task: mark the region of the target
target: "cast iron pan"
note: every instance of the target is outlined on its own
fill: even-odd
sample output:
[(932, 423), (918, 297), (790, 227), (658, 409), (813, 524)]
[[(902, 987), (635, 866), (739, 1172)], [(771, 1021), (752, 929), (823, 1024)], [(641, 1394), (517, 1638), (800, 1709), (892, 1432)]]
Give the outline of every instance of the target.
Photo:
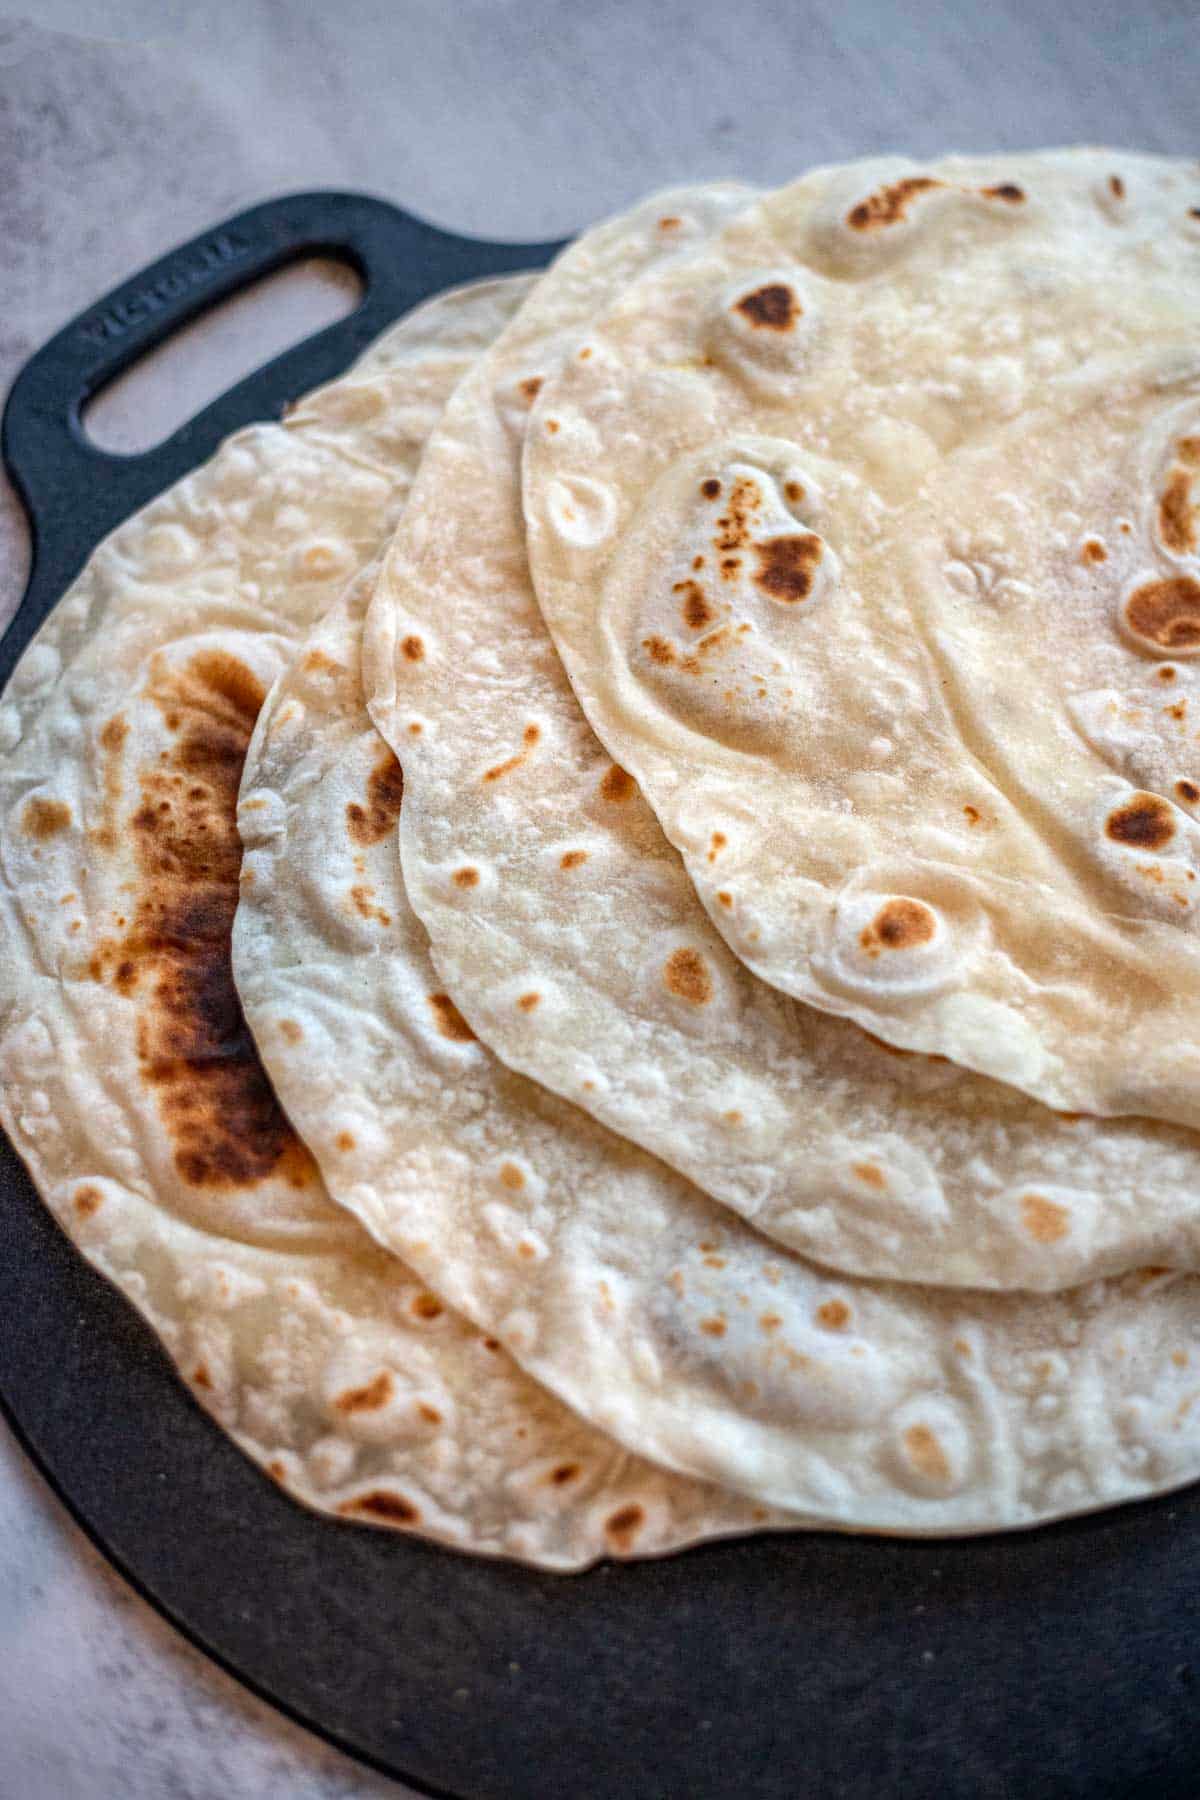
[[(80, 1259), (41, 1205), (14, 1151), (0, 1138), (0, 1396), (9, 1421), (73, 1515), (123, 1575), (185, 1634), (254, 1689), (337, 1745), (428, 1792), (468, 1800), (891, 1800), (895, 1796), (994, 1796), (997, 1800), (1144, 1795), (1193, 1800), (1199, 1781), (1200, 1490), (1023, 1535), (932, 1544), (807, 1534), (705, 1548), (656, 1564), (608, 1567), (570, 1579), (462, 1558), (416, 1541), (318, 1519), (284, 1497), (221, 1435), (175, 1377), (155, 1340), (116, 1293)], [(448, 235), (386, 204), (355, 195), (319, 193), (279, 200), (246, 212), (147, 269), (60, 333), (24, 367), (7, 404), (2, 451), (34, 524), (35, 563), (24, 602), (0, 649), (0, 679), (99, 539), (134, 509), (209, 455), (227, 433), (340, 372), (372, 337), (418, 301), (450, 283), (545, 262), (556, 245), (499, 245)], [(361, 307), (239, 384), (156, 449), (131, 459), (99, 453), (79, 425), (83, 399), (179, 324), (261, 274), (314, 251), (347, 257), (367, 278)]]

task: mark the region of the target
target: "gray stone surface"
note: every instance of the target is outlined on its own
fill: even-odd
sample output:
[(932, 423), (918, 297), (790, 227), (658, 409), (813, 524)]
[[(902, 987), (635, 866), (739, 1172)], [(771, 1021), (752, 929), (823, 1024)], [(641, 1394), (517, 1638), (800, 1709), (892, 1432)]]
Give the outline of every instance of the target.
[[(364, 186), (460, 230), (518, 238), (562, 234), (656, 185), (726, 174), (775, 183), (812, 162), (892, 149), (926, 153), (1090, 141), (1188, 153), (1197, 151), (1198, 16), (1195, 1), (993, 0), (984, 8), (937, 0), (923, 7), (868, 0), (446, 0), (106, 0), (28, 0), (37, 28), (0, 17), (0, 388), (52, 330), (128, 272), (236, 207), (293, 187)], [(93, 1555), (10, 1441), (0, 1439), (0, 1800), (237, 1800), (283, 1793), (296, 1800), (403, 1794), (292, 1728), (193, 1653)], [(214, 391), (268, 343), (246, 318), (198, 334), (187, 373), (112, 400), (108, 437), (144, 443), (210, 381)], [(23, 522), (12, 495), (0, 486), (0, 621), (18, 601), (27, 556)], [(331, 293), (290, 278), (271, 292), (271, 331), (309, 328)]]

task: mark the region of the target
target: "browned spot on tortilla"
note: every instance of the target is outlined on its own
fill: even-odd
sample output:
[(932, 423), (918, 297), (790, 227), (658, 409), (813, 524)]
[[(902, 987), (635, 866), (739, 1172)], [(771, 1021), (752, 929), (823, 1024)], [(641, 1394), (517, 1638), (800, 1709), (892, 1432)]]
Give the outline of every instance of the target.
[(716, 861), (717, 856), (727, 843), (727, 835), (720, 831), (714, 831), (711, 836), (708, 858), (710, 864)]
[(365, 804), (349, 802), (346, 809), (348, 831), (352, 841), (361, 846), (368, 847), (383, 840), (395, 826), (401, 811), (403, 796), (403, 774), (399, 763), (393, 752), (386, 750), (372, 770), (368, 780)]
[(851, 1172), (866, 1185), (880, 1191), (886, 1190), (888, 1185), (885, 1173), (875, 1164), (867, 1162), (854, 1163)]
[(711, 975), (703, 956), (695, 949), (684, 946), (675, 950), (666, 961), (663, 971), (663, 984), (669, 992), (693, 1005), (702, 1006), (712, 1001), (714, 990)]
[(700, 487), (701, 496), (712, 501), (720, 497), (722, 487), (720, 480), (714, 477), (708, 477), (701, 482)]
[(1187, 699), (1182, 699), (1164, 709), (1166, 714), (1176, 720), (1181, 721), (1186, 717), (1187, 709)]
[(303, 1040), (303, 1029), (297, 1021), (290, 1019), (279, 1020), (279, 1031), (286, 1041), (294, 1045)]
[(1180, 461), (1191, 467), (1200, 467), (1200, 435), (1187, 435), (1177, 441), (1176, 448), (1176, 453)]
[(919, 1423), (911, 1426), (904, 1432), (904, 1445), (910, 1463), (917, 1472), (930, 1481), (945, 1482), (950, 1478), (952, 1471), (944, 1450), (935, 1432), (927, 1424)]
[(724, 554), (742, 549), (750, 543), (752, 535), (752, 515), (761, 509), (762, 495), (757, 483), (750, 476), (738, 476), (733, 483), (725, 512), (716, 520), (716, 532), (713, 540), (714, 548)]
[[(121, 750), (129, 734), (129, 724), (119, 713), (110, 718), (101, 730), (99, 740), (102, 747), (111, 754), (115, 754)], [(178, 729), (178, 717), (173, 729)]]
[(523, 734), (523, 740), (527, 746), (532, 746), (539, 741), (541, 733), (540, 728), (536, 723), (531, 723), (525, 727)]
[(1125, 182), (1119, 174), (1111, 174), (1108, 183), (1110, 192), (1115, 198), (1124, 199), (1126, 190)]
[(373, 899), (376, 890), (369, 884), (355, 884), (349, 891), (351, 901), (359, 915), (369, 922), (376, 922), (385, 927), (391, 924), (391, 915), (384, 909), (374, 904)]
[(782, 333), (791, 330), (803, 310), (793, 289), (785, 282), (770, 282), (742, 296), (735, 304), (735, 310), (750, 322), (753, 327)]
[(1131, 630), (1140, 637), (1162, 648), (1176, 651), (1200, 647), (1200, 581), (1189, 575), (1177, 575), (1148, 582), (1136, 589), (1129, 597), (1125, 606), (1125, 618)]
[(385, 1369), (379, 1371), (367, 1384), (346, 1391), (336, 1397), (334, 1404), (339, 1411), (349, 1416), (379, 1410), (391, 1400), (395, 1391), (394, 1377)]
[(421, 1418), (427, 1423), (437, 1425), (443, 1422), (443, 1415), (439, 1410), (426, 1402), (418, 1402), (416, 1410)]
[(976, 807), (970, 804), (964, 804), (963, 811), (969, 825), (974, 826), (979, 823), (981, 815)]
[(853, 230), (864, 231), (888, 226), (903, 219), (906, 215), (910, 201), (920, 194), (943, 185), (940, 181), (928, 176), (910, 176), (884, 187), (853, 207), (846, 217), (846, 222)]
[(419, 1509), (404, 1497), (388, 1490), (376, 1489), (343, 1501), (338, 1508), (339, 1514), (346, 1517), (363, 1516), (398, 1526), (411, 1526), (420, 1523)]
[(598, 789), (601, 798), (612, 803), (625, 803), (636, 793), (636, 783), (631, 775), (618, 765), (612, 764), (601, 779)]
[(465, 1042), (476, 1041), (476, 1035), (463, 1017), (450, 997), (445, 992), (428, 995), (428, 1003), (433, 1011), (440, 1034), (452, 1041)]
[(304, 669), (309, 672), (330, 671), (345, 672), (343, 666), (327, 654), (324, 650), (317, 646), (308, 651), (304, 660)]
[(671, 215), (660, 218), (659, 223), (659, 229), (667, 231), (676, 229), (681, 225), (682, 221), (678, 216)]
[(1080, 555), (1082, 561), (1089, 564), (1101, 564), (1107, 559), (1107, 550), (1101, 541), (1093, 537), (1088, 539), (1083, 543)]
[(484, 1349), (492, 1353), (498, 1353), (501, 1349), (501, 1345), (499, 1340), (492, 1337), (486, 1337), (481, 1340)]
[(1176, 828), (1173, 810), (1169, 803), (1156, 794), (1140, 791), (1133, 794), (1129, 800), (1109, 814), (1105, 822), (1106, 835), (1116, 842), (1141, 849), (1160, 850), (1174, 837)]
[(789, 535), (766, 540), (754, 546), (758, 567), (754, 576), (755, 583), (775, 599), (788, 604), (804, 601), (811, 593), (816, 569), (821, 560), (823, 549), (820, 538), (813, 534)]
[(1039, 1194), (1029, 1193), (1023, 1196), (1020, 1205), (1021, 1216), (1025, 1229), (1034, 1240), (1043, 1244), (1051, 1244), (1059, 1241), (1070, 1232), (1070, 1217), (1066, 1208)]
[(1157, 678), (1162, 682), (1166, 683), (1173, 682), (1177, 677), (1178, 672), (1174, 666), (1168, 664), (1160, 666), (1156, 671)]
[(518, 753), (495, 765), (484, 773), (483, 780), (487, 783), (494, 782), (521, 765), (525, 761), (524, 753)]
[(681, 612), (684, 622), (690, 629), (699, 630), (712, 622), (716, 615), (703, 590), (697, 582), (689, 579), (674, 584), (672, 591), (683, 595), (681, 606)]
[(64, 802), (35, 795), (27, 801), (22, 814), (22, 825), (26, 834), (40, 841), (44, 841), (71, 826), (73, 816), (69, 806)]
[(452, 877), (454, 885), (462, 889), (468, 889), (473, 888), (479, 884), (480, 876), (478, 869), (470, 865), (462, 867), (455, 871)]
[(700, 1321), (700, 1330), (706, 1335), (716, 1338), (722, 1337), (726, 1334), (727, 1328), (725, 1319), (720, 1316), (713, 1316)]
[(1191, 500), (1192, 476), (1187, 468), (1175, 466), (1170, 471), (1158, 505), (1158, 527), (1162, 542), (1170, 550), (1179, 554), (1187, 554), (1196, 548), (1198, 538)]
[(520, 996), (517, 1002), (519, 1009), (527, 1013), (535, 1010), (540, 1003), (541, 995), (535, 991), (530, 991)]
[(782, 1326), (783, 1322), (782, 1316), (775, 1312), (767, 1311), (760, 1315), (759, 1322), (760, 1328), (768, 1334), (774, 1332)]
[(871, 954), (878, 955), (881, 950), (911, 949), (932, 939), (937, 928), (933, 913), (924, 903), (904, 897), (897, 897), (886, 901), (871, 923), (860, 934), (860, 945)]
[(444, 1311), (443, 1303), (433, 1294), (427, 1292), (416, 1295), (411, 1303), (410, 1310), (413, 1315), (424, 1320), (431, 1321), (441, 1316)]
[(982, 188), (980, 192), (986, 198), (999, 200), (1011, 204), (1019, 204), (1025, 201), (1026, 196), (1024, 190), (1014, 183), (1006, 182)]
[(733, 904), (732, 896), (730, 892), (726, 890), (719, 890), (716, 895), (716, 899), (721, 906), (727, 909), (731, 909)]
[(205, 1390), (212, 1390), (213, 1384), (211, 1377), (206, 1365), (201, 1363), (193, 1370), (191, 1379), (194, 1385)]
[(81, 1218), (89, 1218), (95, 1215), (103, 1203), (103, 1196), (97, 1188), (91, 1185), (84, 1185), (77, 1190), (73, 1198), (74, 1209)]
[(1187, 778), (1182, 778), (1175, 783), (1175, 792), (1180, 799), (1189, 804), (1195, 804), (1200, 802), (1200, 785)]
[(727, 1259), (721, 1256), (714, 1254), (709, 1254), (704, 1259), (705, 1265), (717, 1269), (724, 1269), (727, 1265)]
[(565, 851), (560, 859), (560, 868), (564, 870), (571, 870), (581, 866), (588, 858), (588, 851), (581, 849)]
[(530, 406), (536, 398), (543, 384), (543, 377), (537, 376), (531, 376), (523, 379), (518, 384), (520, 392)]
[(611, 1546), (620, 1553), (627, 1553), (631, 1548), (646, 1517), (645, 1509), (638, 1503), (630, 1503), (620, 1508), (609, 1516), (605, 1523), (605, 1534)]
[(546, 1479), (546, 1484), (558, 1487), (565, 1486), (578, 1478), (582, 1472), (582, 1468), (580, 1464), (573, 1462), (558, 1464), (552, 1469)]
[(500, 1166), (499, 1177), (501, 1184), (510, 1191), (517, 1192), (522, 1190), (525, 1185), (525, 1177), (521, 1169), (514, 1162), (506, 1161)]
[(559, 422), (554, 419), (547, 419), (545, 422), (545, 428), (548, 434), (552, 435), (557, 433), (559, 429)]
[(676, 652), (670, 641), (658, 634), (652, 634), (643, 640), (643, 646), (652, 661), (660, 667), (669, 667), (677, 661)]
[(401, 649), (403, 655), (407, 661), (414, 663), (422, 661), (425, 656), (425, 645), (420, 636), (415, 634), (409, 634), (402, 640)]
[(274, 1096), (244, 1021), (232, 974), (230, 947), (241, 859), (235, 809), (243, 761), (264, 689), (252, 671), (226, 651), (200, 651), (182, 668), (172, 668), (162, 656), (152, 660), (145, 693), (163, 711), (179, 715), (179, 728), (169, 753), (140, 776), (141, 804), (128, 823), (138, 876), (137, 901), (125, 939), (102, 958), (101, 979), (109, 974), (120, 991), (141, 990), (136, 1042), (142, 1077), (154, 1093), (160, 1117), (173, 1144), (176, 1172), (190, 1186), (223, 1190), (277, 1177), (300, 1189), (317, 1181), (315, 1165), (286, 1120)]
[(843, 1300), (835, 1298), (822, 1303), (817, 1309), (816, 1316), (818, 1323), (826, 1329), (838, 1331), (845, 1329), (851, 1318), (850, 1308)]
[(356, 1140), (351, 1132), (347, 1130), (340, 1131), (335, 1140), (336, 1146), (339, 1151), (346, 1153), (353, 1151), (356, 1147)]

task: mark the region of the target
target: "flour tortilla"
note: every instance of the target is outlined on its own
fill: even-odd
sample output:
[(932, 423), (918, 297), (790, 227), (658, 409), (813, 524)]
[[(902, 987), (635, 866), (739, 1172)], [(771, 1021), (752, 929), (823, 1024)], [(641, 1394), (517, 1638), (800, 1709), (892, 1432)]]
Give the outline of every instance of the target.
[[(851, 1273), (969, 1286), (1048, 1290), (1141, 1265), (1196, 1266), (1200, 1144), (1190, 1132), (1142, 1121), (1067, 1120), (1001, 1085), (924, 1057), (898, 1056), (854, 1026), (799, 1005), (752, 977), (720, 939), (634, 782), (614, 766), (585, 722), (536, 608), (522, 532), (518, 461), (529, 396), (581, 342), (592, 312), (659, 257), (682, 279), (690, 262), (663, 242), (695, 244), (715, 223), (689, 193), (656, 198), (571, 248), (456, 392), (428, 448), (405, 521), (390, 550), (371, 615), (365, 654), (374, 719), (397, 750), (410, 785), (400, 827), (405, 882), (444, 984), (478, 1035), (505, 1061), (661, 1157), (777, 1241)], [(658, 378), (668, 399), (678, 394), (681, 377), (667, 369)]]
[[(829, 168), (765, 198), (684, 265), (666, 266), (624, 292), (538, 406), (525, 465), (530, 554), (541, 604), (586, 714), (611, 753), (636, 776), (719, 930), (750, 969), (780, 988), (906, 1048), (943, 1054), (1062, 1108), (1200, 1122), (1200, 855), (1193, 825), (1194, 740), (1174, 743), (1169, 780), (1138, 802), (1121, 753), (1085, 740), (1072, 707), (1101, 691), (1142, 689), (1156, 659), (1193, 656), (1200, 645), (1200, 172), (1194, 164), (1104, 150)], [(1002, 436), (985, 480), (955, 481), (956, 458)], [(1138, 871), (1147, 831), (1171, 842), (1171, 868)], [(1102, 406), (1109, 386), (1130, 397), (1119, 433)], [(1106, 821), (1132, 800), (1116, 824), (1133, 856), (1111, 853)], [(1086, 377), (1099, 399), (1068, 433)], [(1065, 461), (1038, 452), (1052, 436)]]
[(450, 293), (405, 319), (344, 379), (303, 400), (284, 426), (258, 426), (233, 438), (210, 463), (147, 508), (104, 543), (23, 658), (0, 712), (6, 733), (0, 908), (0, 1115), (53, 1213), (86, 1257), (121, 1289), (152, 1326), (200, 1403), (290, 1494), (323, 1511), (553, 1568), (576, 1568), (604, 1554), (642, 1554), (752, 1523), (753, 1507), (640, 1465), (571, 1415), (330, 1202), (311, 1159), (280, 1110), (245, 1032), (229, 965), (229, 940), (240, 858), (234, 813), (240, 768), (264, 688), (287, 664), (293, 643), (393, 527), (423, 441), (452, 385), (529, 286), (523, 278)]
[(440, 981), (402, 888), (391, 811), (378, 803), (391, 759), (363, 710), (357, 665), (362, 590), (319, 625), (268, 702), (251, 749), (239, 816), (247, 848), (234, 941), (238, 983), (270, 1073), (339, 1201), (478, 1328), (492, 1332), (533, 1377), (635, 1452), (835, 1525), (915, 1533), (1023, 1525), (1181, 1482), (1200, 1469), (1200, 1424), (1191, 1420), (1200, 1338), (1200, 1282), (1150, 1271), (1052, 1298), (958, 1294), (838, 1279), (774, 1247), (664, 1166), (500, 1064), (471, 1036)]

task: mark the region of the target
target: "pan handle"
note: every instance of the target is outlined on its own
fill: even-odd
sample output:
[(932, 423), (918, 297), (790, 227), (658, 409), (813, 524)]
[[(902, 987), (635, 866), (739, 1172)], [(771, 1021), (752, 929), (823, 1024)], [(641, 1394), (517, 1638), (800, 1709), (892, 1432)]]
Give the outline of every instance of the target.
[[(353, 193), (316, 191), (279, 198), (250, 208), (179, 247), (125, 282), (66, 326), (25, 364), (10, 391), (0, 430), (0, 453), (29, 516), (33, 542), (31, 574), (24, 597), (0, 645), (0, 685), (6, 682), (22, 650), (101, 538), (146, 502), (210, 456), (227, 434), (253, 421), (275, 418), (299, 394), (339, 374), (370, 341), (405, 312), (435, 292), (469, 279), (543, 265), (560, 247), (558, 243), (501, 244), (449, 234), (382, 200)], [(136, 455), (114, 454), (93, 444), (82, 429), (82, 407), (101, 387), (186, 323), (259, 278), (303, 257), (322, 254), (341, 258), (356, 269), (365, 285), (355, 311), (299, 343), (230, 388), (153, 449)]]

